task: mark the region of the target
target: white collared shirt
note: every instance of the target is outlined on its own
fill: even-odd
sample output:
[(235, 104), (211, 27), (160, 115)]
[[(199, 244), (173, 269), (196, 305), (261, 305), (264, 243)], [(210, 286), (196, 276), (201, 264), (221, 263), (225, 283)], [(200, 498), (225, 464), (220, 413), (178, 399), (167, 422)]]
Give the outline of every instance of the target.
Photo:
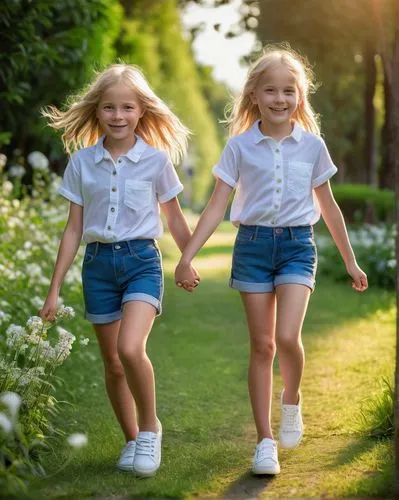
[(213, 169), (214, 175), (237, 190), (231, 207), (230, 218), (234, 225), (244, 224), (277, 227), (311, 225), (320, 219), (320, 209), (313, 189), (323, 184), (335, 174), (337, 169), (332, 161), (326, 146), (322, 138), (304, 130), (296, 122), (290, 135), (278, 141), (261, 133), (258, 119), (249, 130), (230, 139), (226, 145), (219, 162)]
[(183, 189), (176, 172), (166, 153), (158, 150), (145, 143), (143, 139), (136, 135), (136, 144), (126, 154), (120, 156), (115, 163), (110, 154), (103, 146), (104, 135), (95, 146), (81, 149), (71, 157), (66, 168), (61, 185), (58, 192), (70, 201), (83, 207), (83, 232), (82, 239), (87, 243), (98, 241), (103, 243), (148, 238), (159, 238), (163, 232), (159, 204), (167, 202), (177, 196)]

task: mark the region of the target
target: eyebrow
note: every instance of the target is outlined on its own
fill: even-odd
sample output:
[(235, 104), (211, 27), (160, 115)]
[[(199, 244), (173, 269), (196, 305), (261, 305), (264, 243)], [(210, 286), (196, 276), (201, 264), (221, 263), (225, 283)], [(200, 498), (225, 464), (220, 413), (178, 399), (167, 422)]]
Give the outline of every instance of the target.
[[(128, 105), (126, 104), (132, 105), (136, 105), (138, 104), (132, 101), (125, 101), (127, 102), (122, 102), (122, 105)], [(106, 101), (102, 102), (102, 105), (107, 105), (111, 104), (114, 105), (115, 103), (111, 101)]]

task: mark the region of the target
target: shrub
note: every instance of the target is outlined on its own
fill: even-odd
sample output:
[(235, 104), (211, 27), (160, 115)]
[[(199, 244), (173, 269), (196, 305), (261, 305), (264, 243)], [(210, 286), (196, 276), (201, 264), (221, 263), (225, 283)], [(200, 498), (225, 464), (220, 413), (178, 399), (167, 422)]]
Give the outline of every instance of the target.
[[(348, 228), (349, 237), (357, 259), (358, 263), (368, 276), (369, 284), (390, 289), (394, 289), (395, 285), (395, 270), (396, 266), (394, 237), (395, 239), (394, 227), (390, 225), (371, 225), (367, 224), (359, 228)], [(331, 237), (324, 234), (317, 234), (316, 238), (318, 250), (319, 262), (318, 274), (327, 276), (337, 281), (348, 281), (350, 278), (347, 273), (344, 264), (336, 247)]]
[(334, 196), (342, 211), (347, 222), (365, 222), (370, 223), (385, 222), (390, 223), (394, 222), (394, 212), (395, 204), (393, 191), (383, 190), (366, 185), (356, 184), (338, 184), (332, 186)]

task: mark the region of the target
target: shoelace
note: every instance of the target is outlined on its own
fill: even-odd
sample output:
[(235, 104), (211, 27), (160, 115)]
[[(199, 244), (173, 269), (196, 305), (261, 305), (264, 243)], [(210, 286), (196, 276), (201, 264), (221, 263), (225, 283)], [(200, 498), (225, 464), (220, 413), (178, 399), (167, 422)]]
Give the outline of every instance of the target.
[(136, 442), (134, 441), (132, 442), (128, 442), (124, 447), (122, 453), (122, 455), (126, 456), (130, 456), (134, 455), (135, 450), (136, 446)]
[(256, 461), (261, 461), (266, 458), (272, 459), (275, 460), (274, 456), (275, 450), (275, 446), (271, 444), (267, 444), (265, 445), (261, 445), (263, 446), (257, 448), (256, 453)]
[(148, 437), (139, 437), (141, 438), (137, 441), (136, 450), (136, 454), (149, 456), (154, 459), (155, 452), (155, 448), (156, 436), (154, 433), (154, 436)]
[(296, 432), (300, 430), (299, 420), (298, 416), (299, 416), (299, 407), (283, 407), (283, 430), (286, 432)]

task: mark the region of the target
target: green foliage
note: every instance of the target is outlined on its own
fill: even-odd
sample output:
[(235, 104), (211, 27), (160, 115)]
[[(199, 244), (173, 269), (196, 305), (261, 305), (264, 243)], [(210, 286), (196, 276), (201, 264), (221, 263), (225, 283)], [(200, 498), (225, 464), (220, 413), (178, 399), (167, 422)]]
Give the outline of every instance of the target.
[[(364, 225), (359, 228), (349, 228), (349, 237), (357, 260), (362, 269), (367, 273), (369, 286), (377, 286), (382, 288), (395, 289), (395, 270), (396, 266), (394, 236), (394, 228), (390, 225)], [(340, 282), (349, 282), (350, 278), (346, 271), (344, 264), (334, 243), (331, 237), (322, 234), (318, 234), (316, 239), (318, 248), (319, 264), (318, 274)]]
[(106, 63), (114, 56), (111, 45), (118, 29), (118, 6), (114, 0), (38, 0), (34, 2), (26, 0), (14, 0), (10, 2), (3, 2), (0, 7), (1, 50), (0, 55), (0, 98), (2, 102), (2, 112), (0, 116), (0, 129), (12, 133), (10, 149), (17, 147), (48, 150), (46, 146), (53, 135), (47, 132), (43, 133), (43, 124), (39, 122), (39, 111), (41, 107), (50, 103), (60, 105), (66, 96), (87, 81), (88, 75), (92, 70), (93, 64)]
[(350, 222), (367, 222), (371, 223), (384, 222), (393, 222), (395, 206), (394, 195), (393, 191), (383, 190), (366, 185), (358, 184), (337, 184), (333, 186), (334, 196), (340, 207), (346, 219)]
[(362, 404), (360, 412), (360, 427), (363, 432), (375, 438), (392, 438), (394, 433), (394, 392), (393, 385), (388, 378), (383, 377), (379, 393), (375, 396), (366, 399)]

